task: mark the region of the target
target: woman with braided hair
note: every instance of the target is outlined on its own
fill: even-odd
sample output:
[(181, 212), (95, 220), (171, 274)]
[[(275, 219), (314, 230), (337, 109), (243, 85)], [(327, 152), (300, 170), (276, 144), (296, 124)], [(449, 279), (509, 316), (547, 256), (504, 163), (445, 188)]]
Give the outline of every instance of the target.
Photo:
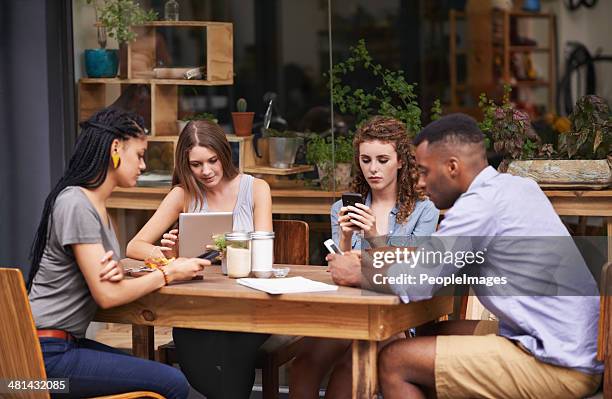
[[(394, 118), (378, 116), (372, 118), (359, 128), (353, 141), (356, 172), (351, 185), (352, 191), (362, 194), (365, 203), (344, 207), (341, 200), (332, 205), (331, 216), (332, 238), (343, 252), (362, 249), (362, 242), (376, 242), (377, 246), (391, 245), (404, 246), (414, 237), (431, 235), (435, 230), (439, 214), (433, 203), (424, 196), (417, 187), (418, 171), (410, 138), (404, 125)], [(318, 398), (319, 387), (324, 376), (333, 366), (333, 370), (326, 392), (326, 398), (350, 397), (352, 371), (350, 365), (350, 341), (329, 339), (305, 338), (290, 371), (290, 398)]]
[(178, 370), (162, 364), (134, 357), (102, 344), (85, 338), (85, 332), (98, 308), (110, 308), (131, 302), (175, 280), (189, 280), (209, 262), (201, 259), (178, 259), (164, 267), (137, 279), (123, 279), (122, 267), (118, 264), (119, 252), (117, 238), (108, 217), (105, 202), (115, 187), (133, 187), (139, 175), (145, 168), (144, 157), (147, 141), (141, 116), (108, 107), (81, 124), (82, 129), (66, 171), (47, 198), (31, 252), (31, 266), (28, 283), (29, 298), (43, 354), (46, 372), (48, 378), (69, 378), (69, 393), (60, 396), (77, 398), (146, 390), (156, 392), (168, 398), (186, 398), (190, 388), (185, 378)]

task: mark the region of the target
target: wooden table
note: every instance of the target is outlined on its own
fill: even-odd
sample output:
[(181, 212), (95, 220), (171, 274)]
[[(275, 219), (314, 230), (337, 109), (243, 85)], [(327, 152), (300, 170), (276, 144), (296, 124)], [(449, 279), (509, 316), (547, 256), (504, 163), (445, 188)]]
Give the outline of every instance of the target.
[[(170, 326), (213, 330), (234, 331), (349, 339), (353, 340), (353, 398), (373, 398), (375, 393), (377, 377), (376, 363), (377, 353), (377, 343), (411, 327), (420, 325), (452, 312), (453, 297), (437, 297), (427, 301), (403, 304), (397, 296), (382, 294), (354, 288), (341, 287), (335, 292), (276, 295), (271, 295), (239, 285), (235, 280), (222, 275), (218, 266), (206, 268), (203, 280), (176, 284), (165, 287), (134, 302), (120, 307), (98, 311), (95, 321), (133, 324), (134, 354), (153, 360), (153, 326)], [(290, 276), (300, 276), (332, 284), (331, 276), (323, 267), (291, 265)]]

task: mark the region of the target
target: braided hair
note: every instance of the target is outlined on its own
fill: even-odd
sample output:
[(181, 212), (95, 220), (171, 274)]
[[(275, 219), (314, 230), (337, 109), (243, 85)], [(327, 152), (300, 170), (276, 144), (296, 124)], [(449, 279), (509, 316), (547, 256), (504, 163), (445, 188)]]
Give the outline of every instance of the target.
[(52, 227), (53, 220), (53, 209), (57, 197), (67, 186), (78, 186), (90, 189), (96, 188), (103, 184), (106, 178), (110, 162), (110, 146), (115, 139), (123, 140), (140, 137), (146, 135), (142, 116), (116, 108), (105, 108), (80, 124), (82, 130), (78, 138), (67, 169), (64, 174), (46, 198), (41, 219), (30, 252), (31, 265), (27, 287), (29, 292), (39, 267)]
[(354, 163), (356, 170), (351, 186), (353, 191), (362, 194), (364, 199), (371, 189), (361, 169), (359, 161), (360, 154), (359, 149), (361, 143), (376, 140), (393, 144), (397, 153), (398, 160), (402, 162), (402, 167), (397, 171), (398, 190), (396, 199), (399, 209), (396, 218), (397, 223), (404, 223), (412, 212), (417, 201), (426, 197), (417, 187), (418, 179), (418, 172), (413, 147), (404, 124), (394, 118), (381, 116), (374, 116), (363, 124), (357, 131), (353, 141), (354, 153)]

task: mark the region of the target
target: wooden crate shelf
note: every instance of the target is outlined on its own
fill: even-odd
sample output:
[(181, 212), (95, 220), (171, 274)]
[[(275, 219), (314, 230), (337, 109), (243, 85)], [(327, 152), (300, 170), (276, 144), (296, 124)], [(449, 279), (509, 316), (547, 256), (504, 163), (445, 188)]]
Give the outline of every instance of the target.
[(137, 34), (137, 39), (128, 45), (127, 53), (127, 78), (150, 78), (153, 74), (153, 70), (156, 66), (156, 47), (157, 27), (163, 27), (188, 28), (206, 30), (206, 56), (205, 63), (206, 77), (204, 81), (211, 82), (226, 82), (222, 84), (233, 84), (233, 24), (221, 22), (193, 21), (155, 21), (143, 25), (133, 26), (132, 30)]
[[(150, 102), (145, 108), (150, 109), (150, 116), (146, 115), (145, 120), (152, 136), (178, 136), (177, 122), (178, 116), (178, 86), (217, 86), (233, 84), (233, 24), (224, 22), (192, 21), (156, 21), (132, 27), (138, 38), (127, 46), (127, 79), (113, 78), (84, 78), (79, 80), (79, 121), (83, 121), (99, 110), (113, 103), (114, 99), (108, 97), (107, 86), (118, 85), (123, 93), (131, 85), (146, 85), (150, 94)], [(204, 30), (206, 38), (205, 57), (202, 61), (206, 70), (205, 79), (190, 80), (182, 79), (157, 79), (152, 77), (156, 61), (157, 27), (169, 28), (167, 27), (186, 28)]]

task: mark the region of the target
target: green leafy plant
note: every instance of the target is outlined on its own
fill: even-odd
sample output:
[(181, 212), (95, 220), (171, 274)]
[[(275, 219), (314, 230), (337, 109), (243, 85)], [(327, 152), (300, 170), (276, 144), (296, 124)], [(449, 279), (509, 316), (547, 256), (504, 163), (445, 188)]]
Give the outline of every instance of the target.
[[(342, 185), (344, 180), (350, 177), (350, 169), (352, 165), (353, 157), (353, 152), (352, 137), (342, 136), (335, 137), (334, 146), (333, 150), (331, 137), (324, 138), (316, 134), (311, 134), (306, 147), (306, 161), (317, 166), (319, 174), (319, 183), (324, 188), (333, 189), (332, 178), (338, 184)], [(344, 164), (348, 164), (348, 168)]]
[[(312, 134), (307, 142), (306, 155), (307, 162), (312, 164), (321, 165), (327, 163), (331, 163), (333, 154), (332, 151), (331, 137), (324, 138), (316, 134)], [(335, 138), (335, 163), (351, 163), (353, 159), (353, 152), (352, 137), (340, 136)]]
[(436, 99), (433, 104), (431, 110), (431, 120), (434, 121), (440, 119), (442, 112), (441, 103), (439, 99)]
[(607, 103), (603, 98), (593, 95), (586, 95), (579, 99), (576, 104), (573, 111), (569, 116), (571, 123), (571, 127), (568, 132), (559, 135), (559, 151), (570, 158), (589, 159), (605, 159), (611, 154), (612, 146), (612, 116), (610, 112), (610, 108)]
[[(403, 70), (391, 71), (374, 62), (366, 47), (365, 40), (361, 39), (356, 46), (350, 48), (350, 56), (344, 61), (334, 65), (331, 72), (330, 81), (332, 88), (332, 102), (343, 113), (355, 115), (357, 126), (373, 116), (378, 115), (393, 117), (405, 123), (409, 134), (413, 135), (421, 129), (421, 110), (418, 104), (415, 89), (416, 84), (406, 82)], [(359, 67), (372, 74), (378, 82), (378, 86), (370, 92), (360, 88), (354, 88), (344, 83), (343, 79), (349, 74), (355, 72)], [(439, 101), (433, 105), (439, 107)], [(437, 111), (433, 114), (438, 115)]]
[(218, 251), (223, 253), (226, 251), (227, 245), (226, 241), (225, 236), (224, 234), (216, 234), (214, 235), (213, 236), (213, 241), (214, 245)]
[(146, 11), (142, 9), (138, 3), (132, 0), (105, 0), (100, 6), (96, 0), (87, 0), (87, 4), (93, 4), (96, 11), (97, 18), (100, 24), (108, 30), (108, 36), (116, 38), (119, 44), (127, 43), (134, 40), (137, 35), (131, 30), (131, 26), (138, 25), (157, 19), (157, 13), (152, 10)]
[(483, 93), (480, 95), (479, 106), (482, 110), (484, 115), (483, 120), (479, 125), (482, 131), (491, 135), (493, 143), (493, 149), (504, 157), (507, 165), (509, 160), (532, 158), (539, 153), (539, 138), (531, 126), (528, 114), (526, 112), (516, 109), (510, 100), (510, 95), (511, 89), (509, 85), (504, 86), (504, 94), (502, 104), (498, 105)]
[(237, 112), (246, 112), (247, 108), (247, 101), (243, 98), (241, 98), (237, 100), (236, 106)]

